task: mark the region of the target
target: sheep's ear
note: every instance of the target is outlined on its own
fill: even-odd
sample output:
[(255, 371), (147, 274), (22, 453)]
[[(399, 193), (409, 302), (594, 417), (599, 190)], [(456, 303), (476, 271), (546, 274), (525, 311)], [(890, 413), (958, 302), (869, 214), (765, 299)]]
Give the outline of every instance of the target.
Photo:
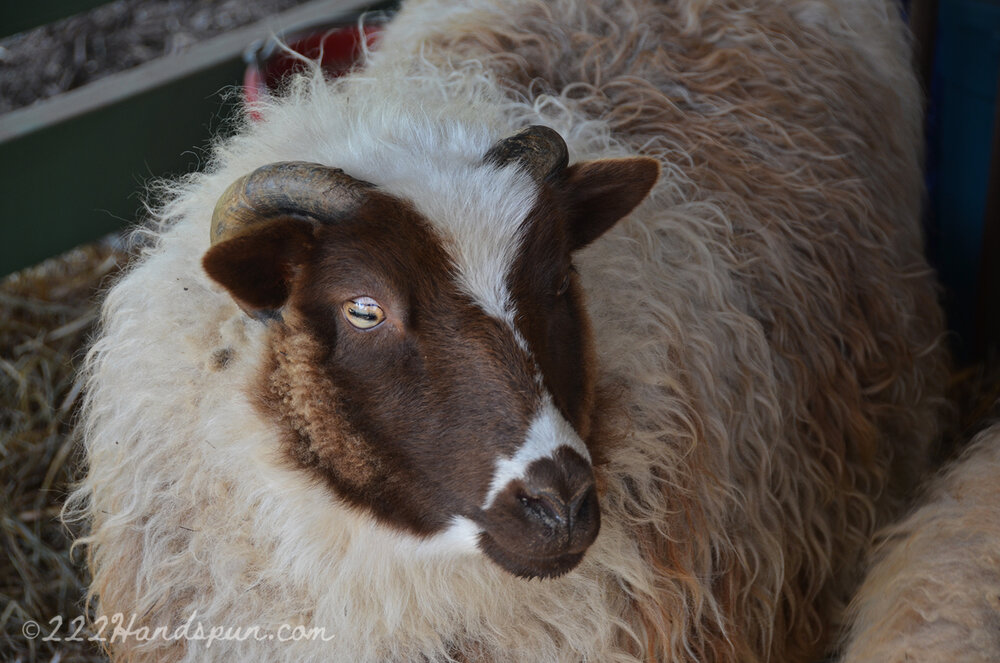
[(575, 251), (588, 245), (602, 235), (643, 201), (659, 177), (660, 167), (658, 160), (646, 157), (606, 159), (574, 164), (564, 171), (564, 178), (559, 186), (563, 188), (568, 197), (569, 205), (569, 227), (571, 249)]
[(314, 245), (314, 226), (305, 220), (282, 218), (262, 223), (214, 245), (207, 251), (202, 260), (203, 267), (210, 277), (228, 290), (236, 302), (245, 312), (254, 317), (272, 317), (285, 303), (290, 293), (291, 286), (301, 266), (308, 257)]

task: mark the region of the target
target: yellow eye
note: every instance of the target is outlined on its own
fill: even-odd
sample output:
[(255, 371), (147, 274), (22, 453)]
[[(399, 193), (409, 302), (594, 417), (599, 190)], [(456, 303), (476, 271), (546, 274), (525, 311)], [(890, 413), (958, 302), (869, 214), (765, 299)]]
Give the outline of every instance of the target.
[(352, 299), (344, 303), (342, 306), (343, 313), (350, 324), (359, 329), (366, 330), (371, 329), (382, 323), (385, 318), (385, 313), (379, 304), (372, 298), (363, 296)]

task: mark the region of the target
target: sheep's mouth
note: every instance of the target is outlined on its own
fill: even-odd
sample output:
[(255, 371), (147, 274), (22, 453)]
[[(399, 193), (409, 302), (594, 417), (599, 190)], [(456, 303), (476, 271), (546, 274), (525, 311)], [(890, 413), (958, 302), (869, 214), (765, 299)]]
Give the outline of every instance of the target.
[(489, 558), (503, 569), (516, 576), (527, 579), (540, 578), (555, 578), (563, 575), (574, 569), (584, 557), (586, 550), (539, 557), (518, 553), (502, 547), (496, 541), (489, 533), (484, 531), (479, 534), (479, 547)]

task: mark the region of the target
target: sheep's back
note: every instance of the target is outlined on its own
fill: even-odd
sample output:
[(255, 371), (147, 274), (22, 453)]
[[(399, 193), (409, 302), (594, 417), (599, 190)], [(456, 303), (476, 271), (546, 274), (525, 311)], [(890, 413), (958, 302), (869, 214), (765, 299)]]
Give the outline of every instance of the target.
[(967, 451), (931, 487), (917, 510), (882, 532), (874, 564), (852, 604), (853, 623), (842, 660), (846, 663), (943, 663), (953, 661), (984, 663), (1000, 658), (1000, 515), (997, 510), (1000, 494), (996, 479), (1000, 468), (1000, 426), (995, 425), (978, 436)]
[[(404, 8), (404, 17), (434, 17), (415, 30), (391, 34), (385, 45), (389, 59), (419, 50), (424, 67), (461, 68), (466, 58), (484, 63), (508, 93), (512, 115), (549, 124), (565, 135), (576, 160), (639, 152), (661, 158), (665, 171), (650, 201), (580, 258), (607, 388), (625, 391), (631, 439), (607, 470), (633, 492), (620, 496), (622, 516), (648, 528), (658, 556), (700, 578), (728, 570), (731, 618), (755, 651), (766, 648), (773, 624), (793, 632), (790, 651), (807, 652), (832, 623), (856, 582), (858, 565), (873, 531), (896, 511), (924, 474), (938, 429), (945, 358), (940, 342), (943, 326), (933, 278), (922, 253), (919, 213), (922, 199), (919, 89), (909, 65), (906, 31), (892, 3), (566, 2), (471, 3), (439, 13), (433, 0)], [(705, 584), (664, 583), (659, 591), (694, 607), (688, 626), (714, 610)], [(673, 622), (667, 630), (686, 630), (683, 617), (656, 615), (647, 619)]]

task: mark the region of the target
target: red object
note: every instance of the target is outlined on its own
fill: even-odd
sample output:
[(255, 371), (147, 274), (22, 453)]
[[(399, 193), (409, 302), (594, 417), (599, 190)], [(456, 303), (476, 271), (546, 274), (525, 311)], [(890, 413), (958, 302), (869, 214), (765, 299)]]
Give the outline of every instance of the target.
[[(311, 60), (319, 60), (323, 70), (330, 77), (342, 76), (356, 64), (363, 51), (362, 39), (368, 48), (374, 47), (387, 19), (386, 15), (368, 14), (362, 28), (356, 17), (346, 20), (309, 27), (253, 44), (243, 55), (247, 65), (244, 75), (244, 102), (251, 106), (263, 96), (279, 88), (282, 80), (288, 75), (305, 70), (306, 66), (302, 60), (290, 53), (288, 49)], [(260, 119), (256, 112), (251, 111), (251, 117), (256, 120)]]

